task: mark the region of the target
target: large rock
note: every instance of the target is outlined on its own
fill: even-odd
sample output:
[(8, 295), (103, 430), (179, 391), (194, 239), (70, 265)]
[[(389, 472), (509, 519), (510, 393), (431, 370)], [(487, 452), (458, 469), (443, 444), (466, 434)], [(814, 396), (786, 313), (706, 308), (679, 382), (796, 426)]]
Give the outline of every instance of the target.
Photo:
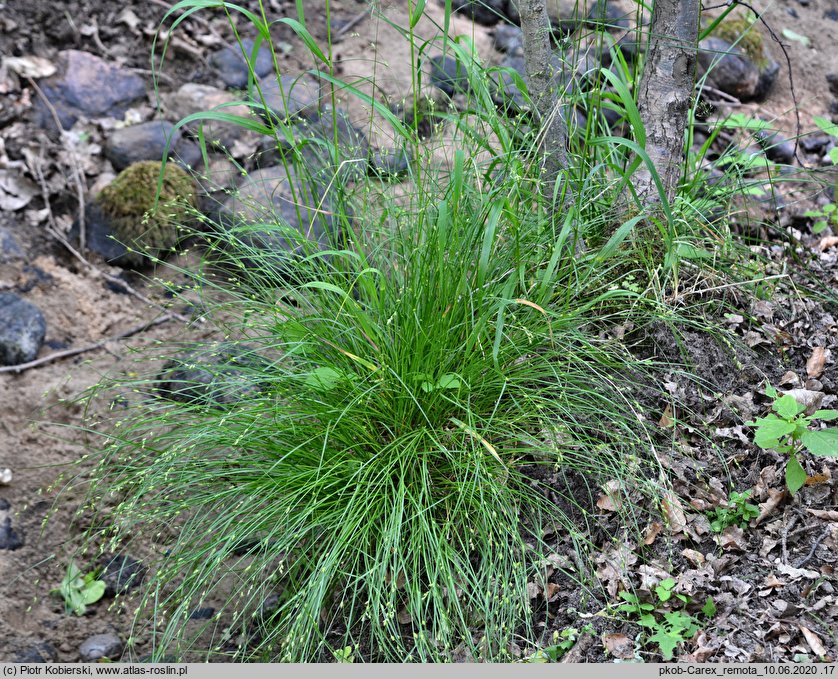
[(246, 398), (258, 395), (263, 390), (260, 381), (268, 363), (249, 346), (230, 343), (211, 343), (195, 349), (183, 352), (167, 362), (159, 378), (158, 389), (162, 396), (181, 402), (220, 407), (230, 406)]
[[(60, 68), (58, 73), (40, 81), (41, 89), (54, 108), (64, 129), (68, 129), (81, 117), (110, 117), (121, 118), (127, 109), (146, 96), (145, 83), (141, 77), (123, 68), (107, 62), (92, 54), (76, 50), (67, 50), (60, 53)], [(41, 127), (54, 128), (52, 114), (39, 98), (35, 103), (36, 120)]]
[(190, 167), (195, 167), (201, 160), (200, 150), (194, 143), (181, 137), (180, 131), (176, 129), (172, 123), (164, 120), (155, 120), (117, 129), (111, 132), (105, 144), (104, 154), (111, 162), (115, 170), (120, 171), (137, 162), (145, 160), (161, 160), (166, 152), (168, 157)]
[(319, 116), (320, 108), (320, 89), (318, 84), (306, 75), (294, 76), (284, 75), (279, 78), (269, 77), (260, 81), (261, 98), (258, 92), (254, 90), (252, 99), (255, 104), (254, 111), (267, 120), (286, 121), (299, 118), (315, 120)]
[(757, 99), (765, 95), (773, 84), (779, 71), (779, 65), (772, 60), (768, 60), (759, 67), (742, 49), (719, 37), (711, 36), (700, 41), (698, 56), (698, 77), (707, 74), (707, 84), (742, 101)]
[(35, 359), (43, 342), (46, 330), (46, 323), (43, 315), (37, 307), (13, 293), (0, 293), (0, 365), (15, 365), (27, 362)]
[[(168, 117), (175, 120), (181, 120), (192, 114), (213, 111), (220, 113), (245, 117), (250, 116), (250, 108), (244, 104), (229, 105), (233, 102), (241, 100), (235, 94), (210, 86), (193, 83), (186, 83), (175, 92), (161, 95), (162, 102)], [(199, 127), (203, 130), (205, 141), (211, 145), (218, 144), (223, 147), (229, 147), (244, 134), (244, 127), (233, 123), (205, 120), (188, 124), (185, 128), (190, 134), (197, 135)]]
[(467, 93), (469, 89), (468, 72), (466, 66), (453, 56), (443, 55), (438, 55), (430, 58), (430, 80), (433, 85), (450, 97), (460, 93)]
[(507, 11), (507, 0), (452, 0), (452, 8), (454, 12), (464, 14), (478, 23), (490, 26), (498, 23), (501, 19), (505, 18)]
[[(365, 174), (371, 154), (369, 142), (362, 131), (353, 126), (347, 114), (339, 109), (334, 111), (330, 109), (317, 119), (300, 121), (291, 127), (291, 140), (282, 135), (276, 137), (265, 137), (260, 147), (260, 165), (267, 166), (278, 164), (284, 159), (296, 167), (305, 166), (305, 174), (314, 178), (324, 186), (331, 182), (336, 172), (342, 182), (357, 180)], [(334, 145), (337, 138), (337, 149)]]
[(233, 257), (249, 269), (269, 270), (281, 275), (291, 273), (294, 260), (318, 250), (330, 250), (337, 241), (339, 230), (339, 206), (324, 191), (324, 186), (308, 178), (303, 182), (295, 169), (276, 166), (257, 170), (251, 173), (222, 207), (219, 217), (222, 224), (228, 228), (244, 227), (236, 230), (238, 245), (234, 247), (227, 236), (222, 239), (226, 248), (234, 248)]
[(243, 39), (240, 46), (237, 44), (224, 47), (209, 57), (209, 64), (215, 68), (223, 82), (230, 88), (245, 88), (248, 82), (249, 74), (248, 62), (250, 62), (257, 77), (263, 76), (272, 71), (274, 67), (270, 47), (262, 40), (255, 62), (251, 59), (255, 41), (251, 39)]
[(120, 660), (124, 646), (122, 642), (118, 636), (112, 633), (92, 635), (82, 643), (79, 648), (79, 654), (82, 660), (87, 662), (99, 660), (105, 658), (112, 660)]

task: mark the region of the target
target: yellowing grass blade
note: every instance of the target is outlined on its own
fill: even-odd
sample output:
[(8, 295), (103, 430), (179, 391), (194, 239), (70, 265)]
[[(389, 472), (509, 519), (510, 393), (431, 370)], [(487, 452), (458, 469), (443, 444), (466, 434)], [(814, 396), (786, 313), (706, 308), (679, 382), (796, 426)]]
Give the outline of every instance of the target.
[(484, 438), (475, 430), (457, 418), (451, 417), (449, 420), (469, 435), (479, 440), (486, 449), (499, 463), (503, 464), (503, 463), (496, 450), (493, 445)]

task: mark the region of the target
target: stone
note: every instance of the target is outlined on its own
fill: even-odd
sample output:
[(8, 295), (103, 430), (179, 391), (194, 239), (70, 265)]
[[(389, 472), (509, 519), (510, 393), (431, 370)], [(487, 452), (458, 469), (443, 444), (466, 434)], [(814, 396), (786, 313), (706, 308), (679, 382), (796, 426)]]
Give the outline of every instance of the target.
[(464, 14), (476, 22), (484, 25), (491, 26), (496, 24), (506, 16), (507, 8), (507, 4), (506, 0), (452, 0), (452, 12)]
[(215, 609), (212, 607), (200, 607), (193, 610), (190, 614), (189, 618), (194, 620), (205, 619), (211, 619), (215, 613)]
[(24, 540), (22, 536), (12, 528), (12, 524), (11, 517), (6, 516), (0, 520), (0, 550), (14, 551), (24, 546)]
[(25, 254), (21, 248), (17, 240), (9, 230), (0, 226), (0, 263), (7, 263), (18, 260), (23, 259)]
[[(298, 118), (316, 120), (319, 114), (320, 106), (320, 89), (318, 84), (306, 75), (296, 76), (284, 75), (279, 78), (274, 77), (265, 79), (260, 82), (261, 96), (254, 90), (252, 97), (253, 104), (253, 110), (268, 121), (275, 120), (282, 122)], [(269, 113), (265, 113), (265, 105)], [(264, 106), (261, 99), (264, 98)]]
[(79, 647), (79, 653), (82, 660), (87, 662), (94, 661), (104, 658), (111, 660), (119, 660), (123, 650), (123, 644), (119, 637), (112, 633), (94, 635), (85, 640)]
[(630, 12), (623, 9), (613, 2), (606, 0), (597, 0), (593, 5), (587, 17), (586, 24), (593, 29), (605, 29), (609, 31), (616, 31), (627, 30), (630, 26), (634, 10)]
[(0, 293), (0, 365), (18, 365), (35, 359), (43, 342), (46, 331), (46, 322), (41, 311), (34, 305), (13, 293)]
[[(233, 93), (214, 87), (195, 83), (186, 83), (175, 92), (161, 95), (161, 100), (167, 116), (171, 119), (181, 120), (192, 114), (211, 111), (248, 118), (251, 110), (246, 104), (229, 105), (241, 99)], [(184, 128), (195, 137), (200, 127), (203, 131), (204, 137), (208, 145), (219, 145), (224, 148), (229, 147), (245, 133), (244, 128), (234, 123), (207, 120), (190, 123)]]
[(519, 26), (504, 23), (497, 26), (494, 31), (493, 44), (498, 51), (518, 56), (523, 56), (523, 32)]
[(155, 120), (117, 129), (111, 132), (104, 145), (104, 154), (110, 161), (116, 171), (120, 171), (134, 163), (145, 160), (161, 160), (167, 148), (167, 142), (170, 141), (167, 158), (176, 158), (178, 146), (181, 141), (181, 134), (172, 123), (164, 120)]
[(787, 165), (793, 163), (795, 152), (795, 143), (777, 134), (758, 133), (756, 136), (757, 141), (768, 159), (773, 162)]
[(430, 80), (433, 85), (450, 97), (460, 93), (467, 93), (470, 87), (466, 66), (452, 56), (438, 55), (430, 58)]
[(371, 174), (389, 178), (399, 177), (407, 173), (410, 167), (410, 158), (408, 153), (403, 149), (399, 150), (391, 150), (387, 151), (381, 150), (375, 151), (372, 155), (370, 162), (370, 170)]
[[(55, 109), (63, 128), (68, 130), (81, 117), (93, 118), (106, 117), (121, 118), (132, 105), (146, 97), (145, 82), (140, 76), (87, 52), (76, 50), (67, 50), (59, 53), (60, 68), (58, 73), (40, 81), (41, 90)], [(40, 126), (51, 129), (55, 127), (51, 112), (38, 97), (35, 104), (36, 121)]]
[(209, 61), (227, 87), (238, 89), (246, 87), (248, 82), (249, 74), (248, 62), (251, 62), (256, 76), (261, 77), (273, 71), (274, 65), (270, 47), (262, 40), (255, 62), (252, 62), (252, 52), (255, 43), (253, 39), (246, 38), (241, 41), (241, 45), (229, 45), (214, 53), (210, 56)]
[(827, 135), (811, 135), (807, 136), (804, 136), (799, 139), (799, 143), (804, 152), (814, 154), (820, 153), (830, 142), (830, 137)]
[[(250, 174), (223, 206), (219, 216), (222, 224), (229, 230), (246, 224), (246, 230), (238, 235), (239, 244), (235, 255), (245, 267), (270, 271), (280, 275), (290, 275), (293, 260), (319, 250), (331, 249), (339, 236), (341, 219), (351, 220), (351, 215), (344, 210), (344, 217), (340, 213), (340, 207), (328, 195), (323, 195), (323, 185), (311, 180), (303, 181), (294, 169), (275, 166), (256, 170)], [(225, 237), (224, 242), (229, 244), (229, 237)]]
[(179, 354), (166, 363), (158, 379), (158, 391), (161, 396), (177, 401), (219, 407), (232, 405), (246, 398), (256, 396), (262, 391), (259, 379), (267, 365), (266, 361), (249, 346), (230, 343), (214, 342)]
[(19, 651), (15, 654), (13, 662), (16, 663), (32, 663), (30, 664), (53, 662), (57, 661), (57, 654), (56, 650), (52, 644), (46, 641), (41, 641)]
[(126, 555), (105, 556), (101, 562), (102, 569), (99, 579), (105, 582), (106, 587), (104, 596), (113, 597), (127, 592), (141, 584), (147, 571), (146, 567), (138, 560)]
[(734, 96), (743, 101), (756, 98), (761, 79), (759, 70), (743, 51), (723, 39), (711, 36), (699, 42), (698, 63), (698, 73), (699, 77), (707, 73), (707, 84), (721, 91)]
[[(324, 186), (331, 182), (336, 171), (341, 181), (346, 182), (358, 180), (366, 173), (370, 152), (369, 142), (363, 132), (354, 127), (345, 111), (327, 109), (318, 119), (300, 121), (291, 127), (291, 140), (282, 135), (275, 137), (265, 137), (260, 145), (259, 165), (264, 167), (279, 164), (284, 160), (297, 169), (305, 168), (304, 174), (321, 182)], [(337, 138), (337, 155), (335, 151), (335, 138)], [(335, 162), (336, 155), (338, 163), (337, 168)]]

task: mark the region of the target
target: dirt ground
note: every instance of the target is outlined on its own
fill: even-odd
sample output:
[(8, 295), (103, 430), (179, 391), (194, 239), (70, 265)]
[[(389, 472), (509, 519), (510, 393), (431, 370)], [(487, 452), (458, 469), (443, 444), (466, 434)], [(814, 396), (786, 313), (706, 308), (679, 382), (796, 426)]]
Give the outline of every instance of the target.
[[(749, 370), (738, 367), (696, 336), (690, 350), (699, 366), (719, 376), (727, 391), (704, 405), (705, 425), (722, 441), (735, 488), (753, 490), (762, 514), (750, 527), (713, 536), (700, 512), (719, 504), (728, 474), (711, 451), (695, 450), (692, 460), (668, 459), (677, 490), (685, 496), (683, 524), (670, 539), (652, 537), (651, 548), (625, 544), (601, 544), (599, 578), (614, 595), (626, 580), (671, 576), (698, 598), (712, 595), (719, 612), (701, 633), (676, 651), (679, 659), (707, 662), (790, 661), (797, 657), (838, 659), (838, 465), (817, 460), (808, 470), (814, 480), (794, 499), (782, 496), (781, 457), (755, 448), (742, 421), (765, 413), (764, 380), (822, 391), (824, 407), (838, 407), (838, 335), (834, 297), (838, 275), (836, 248), (817, 249), (826, 234), (812, 235), (801, 213), (826, 199), (809, 191), (789, 191), (782, 221), (802, 240), (796, 249), (806, 271), (834, 295), (832, 306), (805, 299), (792, 284), (780, 286), (770, 301), (742, 298), (743, 311), (760, 322), (730, 321), (753, 351)], [(84, 454), (88, 436), (77, 428), (82, 414), (72, 400), (106, 374), (130, 366), (132, 348), (188, 332), (176, 319), (140, 331), (128, 339), (104, 341), (98, 348), (23, 371), (0, 373), (0, 470), (11, 469), (12, 481), (0, 485), (0, 526), (5, 518), (23, 544), (14, 550), (0, 550), (0, 661), (79, 661), (81, 642), (96, 634), (114, 633), (124, 641), (132, 636), (132, 609), (100, 602), (81, 617), (65, 613), (63, 602), (48, 593), (60, 583), (77, 544), (73, 519), (81, 499), (73, 493), (59, 494)], [(0, 227), (15, 236), (21, 257), (0, 256), (0, 291), (14, 291), (41, 308), (48, 326), (42, 356), (107, 340), (160, 316), (163, 312), (121, 289), (100, 272), (122, 277), (137, 290), (160, 303), (166, 300), (139, 275), (109, 265), (92, 255), (86, 264), (73, 257), (47, 227), (67, 228), (79, 210), (78, 189), (72, 165), (61, 145), (31, 122), (38, 92), (24, 79), (17, 90), (0, 92), (4, 164), (25, 159), (24, 149), (40, 158), (44, 177), (32, 177), (39, 190), (26, 209), (0, 212)], [(56, 60), (60, 49), (82, 49), (122, 65), (147, 79), (150, 98), (135, 114), (141, 119), (154, 113), (149, 56), (154, 33), (168, 6), (165, 1), (63, 0), (57, 2), (9, 0), (0, 14), (0, 54)], [(785, 54), (773, 40), (768, 48), (782, 68), (767, 100), (742, 105), (735, 110), (761, 115), (791, 137), (796, 131), (795, 105), (802, 134), (814, 131), (813, 116), (829, 116), (830, 99), (825, 74), (838, 71), (838, 6), (833, 0), (783, 0), (755, 4), (786, 48), (794, 87), (792, 94)], [(595, 632), (582, 635), (570, 659), (608, 662), (620, 656), (619, 642), (640, 632), (637, 626), (600, 615), (603, 601), (582, 601), (556, 573), (552, 581), (559, 588), (533, 596), (533, 612), (542, 625), (546, 646), (554, 631), (591, 624)], [(410, 94), (410, 52), (405, 41), (385, 23), (365, 16), (334, 46), (344, 79), (372, 78), (394, 103)], [(162, 73), (161, 93), (187, 82), (219, 84), (206, 55), (233, 40), (224, 16), (204, 14), (185, 23)], [(90, 123), (82, 142), (84, 193), (88, 194), (111, 169), (100, 151), (109, 123)], [(314, 66), (293, 34), (279, 30), (274, 38), (286, 72), (296, 74)], [(485, 58), (497, 64), (490, 29), (459, 17), (452, 24), (453, 35), (469, 35)], [(305, 0), (310, 31), (320, 40), (327, 34), (322, 0)], [(363, 2), (340, 0), (331, 3), (333, 23), (358, 17), (366, 7)], [(442, 6), (430, 0), (418, 31), (430, 38), (442, 22)], [(383, 11), (404, 24), (406, 2), (389, 0)], [(275, 0), (265, 4), (276, 16), (293, 15), (294, 2)], [(124, 659), (140, 659), (148, 650), (141, 633)], [(357, 100), (345, 101), (355, 121), (364, 122), (369, 117)], [(816, 350), (831, 356), (819, 372), (806, 367)], [(776, 271), (786, 273), (787, 252), (776, 240)], [(810, 39), (810, 45), (782, 36), (785, 28)], [(733, 418), (722, 404), (737, 403), (742, 419)], [(385, 144), (379, 125), (369, 128), (376, 143)], [(615, 520), (603, 510), (603, 526)], [(657, 659), (647, 648), (642, 658)], [(566, 548), (556, 536), (557, 551)]]

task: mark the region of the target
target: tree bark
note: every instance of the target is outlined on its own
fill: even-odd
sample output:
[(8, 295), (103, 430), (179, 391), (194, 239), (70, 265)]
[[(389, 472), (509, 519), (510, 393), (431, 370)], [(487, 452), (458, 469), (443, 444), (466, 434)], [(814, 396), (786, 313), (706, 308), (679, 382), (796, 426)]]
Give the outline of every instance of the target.
[[(684, 136), (692, 94), (694, 88), (700, 8), (700, 0), (655, 0), (650, 30), (651, 35), (638, 95), (638, 107), (646, 135), (646, 151), (659, 175), (666, 200), (672, 202), (682, 172), (684, 156)], [(638, 196), (644, 204), (661, 203), (661, 197), (650, 170), (644, 163), (635, 174), (632, 181)]]
[(544, 181), (544, 196), (551, 200), (560, 171), (567, 167), (567, 154), (566, 150), (567, 130), (559, 100), (554, 58), (550, 42), (551, 30), (545, 0), (519, 0), (518, 5), (523, 38), (525, 64), (529, 91), (535, 105), (537, 115), (543, 127), (542, 174)]

